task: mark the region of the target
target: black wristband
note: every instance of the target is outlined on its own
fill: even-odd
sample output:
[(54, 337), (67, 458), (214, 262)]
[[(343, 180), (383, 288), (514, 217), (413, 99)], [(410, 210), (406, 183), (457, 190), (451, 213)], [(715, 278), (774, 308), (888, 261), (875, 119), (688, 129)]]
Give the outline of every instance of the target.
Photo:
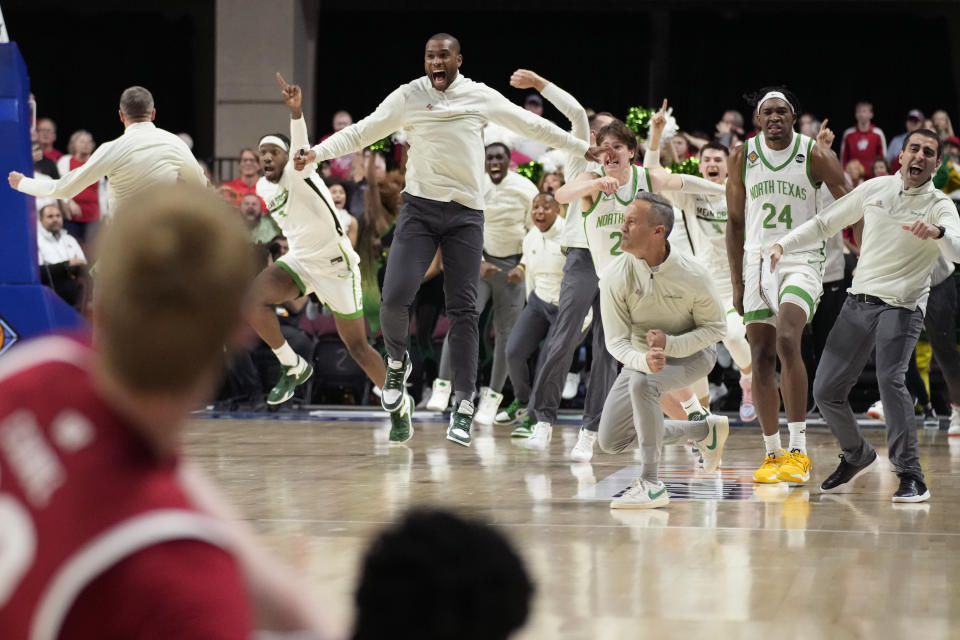
[(935, 225), (939, 230), (940, 231), (936, 239), (941, 239), (945, 236), (945, 232), (946, 230), (944, 226), (939, 225)]

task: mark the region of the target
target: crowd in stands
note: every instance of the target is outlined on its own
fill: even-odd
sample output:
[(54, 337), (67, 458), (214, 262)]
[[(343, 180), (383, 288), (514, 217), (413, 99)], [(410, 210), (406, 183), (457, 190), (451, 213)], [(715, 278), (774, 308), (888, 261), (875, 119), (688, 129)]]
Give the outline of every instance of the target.
[[(364, 311), (370, 342), (383, 350), (379, 334), (380, 291), (394, 227), (401, 212), (401, 193), (404, 187), (405, 151), (403, 140), (395, 138), (363, 151), (320, 164), (320, 170), (333, 198), (339, 222), (360, 257)], [(109, 218), (104, 179), (69, 200), (37, 199), (39, 254), (43, 282), (55, 289), (65, 301), (83, 311), (90, 298), (86, 265), (96, 259), (90, 254), (100, 221)], [(314, 381), (298, 390), (294, 404), (375, 404), (374, 390), (337, 340), (332, 315), (313, 294), (275, 307), (285, 336), (295, 351), (319, 365)], [(918, 108), (906, 112), (902, 131), (890, 138), (873, 123), (874, 107), (866, 101), (854, 105), (854, 122), (833, 144), (850, 186), (899, 170), (898, 154), (905, 135), (922, 127), (936, 131), (944, 142), (944, 159), (933, 183), (956, 200), (960, 200), (960, 144), (947, 111), (935, 110), (929, 118)], [(443, 273), (439, 256), (427, 272), (414, 304), (411, 326), (411, 356), (414, 366), (409, 389), (420, 406), (426, 405), (441, 368), (441, 347), (447, 324), (444, 314)], [(264, 266), (285, 253), (285, 241), (255, 189), (263, 174), (258, 149), (243, 147), (238, 155), (235, 174), (215, 181), (206, 163), (200, 162), (212, 184), (234, 206), (249, 230), (251, 242), (260, 247)], [(261, 342), (231, 364), (219, 401), (223, 407), (265, 410), (264, 398), (280, 372), (267, 346)], [(34, 176), (40, 179), (55, 179), (86, 162), (97, 145), (92, 135), (83, 129), (70, 133), (65, 154), (58, 150), (56, 122), (48, 118), (38, 118), (33, 141)], [(724, 110), (713, 132), (678, 130), (661, 149), (663, 167), (697, 157), (701, 147), (715, 141), (731, 149), (758, 133), (755, 115), (750, 129), (739, 109)], [(500, 140), (509, 147), (511, 171), (539, 160), (542, 172), (524, 172), (525, 178), (536, 179), (534, 192), (555, 193), (567, 179), (548, 149), (532, 141), (510, 137)], [(922, 335), (914, 365), (909, 374), (911, 391), (929, 418), (935, 405), (940, 412), (951, 411), (950, 403), (936, 375), (932, 391), (929, 374), (930, 348)], [(721, 358), (711, 377), (711, 398), (719, 408), (735, 408), (739, 399), (737, 367), (721, 347)], [(590, 334), (575, 356), (564, 392), (565, 406), (578, 406), (583, 394), (579, 371), (590, 366)], [(495, 346), (494, 324), (489, 311), (481, 316), (480, 381), (489, 383)], [(859, 251), (853, 232), (848, 229), (843, 236), (844, 269), (843, 290), (849, 284)], [(801, 133), (816, 138), (823, 120), (814, 114), (803, 113), (796, 124)], [(340, 110), (333, 115), (331, 135), (354, 122), (348, 111)], [(543, 113), (543, 99), (535, 92), (524, 99), (524, 107), (535, 113)], [(814, 372), (818, 341), (810, 328), (808, 371)], [(877, 397), (868, 391), (856, 403), (863, 408)], [(957, 276), (953, 273), (946, 284), (956, 289)], [(509, 399), (514, 393), (508, 381), (504, 392)], [(179, 134), (191, 146), (189, 134)]]

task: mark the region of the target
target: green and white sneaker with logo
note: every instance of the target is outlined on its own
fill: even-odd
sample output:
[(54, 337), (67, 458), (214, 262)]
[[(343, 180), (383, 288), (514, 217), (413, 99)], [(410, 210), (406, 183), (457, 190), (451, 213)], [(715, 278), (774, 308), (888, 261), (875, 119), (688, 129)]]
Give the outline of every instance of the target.
[(297, 364), (290, 366), (282, 366), (282, 371), (280, 379), (269, 393), (266, 401), (268, 405), (278, 405), (284, 403), (293, 397), (296, 388), (308, 380), (311, 376), (313, 372), (312, 366), (305, 360), (302, 357), (298, 356)]
[(726, 416), (710, 414), (706, 418), (708, 432), (705, 438), (695, 442), (703, 461), (703, 469), (707, 472), (714, 472), (720, 464), (721, 453), (729, 433), (729, 420)]
[(506, 409), (497, 413), (494, 420), (494, 424), (500, 426), (508, 426), (516, 424), (523, 421), (529, 412), (526, 405), (521, 403), (515, 398)]
[(383, 356), (386, 366), (386, 377), (384, 386), (381, 393), (381, 404), (384, 410), (392, 413), (392, 412), (402, 407), (406, 393), (406, 383), (412, 369), (409, 356), (405, 351), (402, 362), (393, 360), (387, 355)]
[(525, 414), (519, 424), (511, 433), (511, 438), (529, 438), (533, 433), (533, 429), (536, 422), (534, 418), (528, 414)]
[(610, 509), (647, 509), (665, 506), (670, 502), (664, 483), (657, 481), (651, 481), (636, 477), (632, 486), (613, 498), (610, 504)]
[(472, 403), (464, 399), (452, 414), (450, 425), (447, 431), (446, 438), (453, 442), (464, 446), (469, 447), (471, 443), (471, 427), (474, 415), (474, 407)]
[(402, 405), (400, 409), (390, 413), (391, 427), (389, 438), (389, 443), (392, 445), (404, 444), (412, 438), (414, 431), (412, 424), (412, 417), (414, 410), (414, 402), (412, 397), (406, 393), (406, 402)]

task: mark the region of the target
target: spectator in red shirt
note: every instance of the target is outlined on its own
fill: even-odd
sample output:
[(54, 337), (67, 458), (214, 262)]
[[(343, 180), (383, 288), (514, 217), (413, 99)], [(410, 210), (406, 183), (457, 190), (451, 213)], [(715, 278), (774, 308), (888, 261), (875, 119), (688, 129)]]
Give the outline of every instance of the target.
[[(261, 169), (259, 155), (253, 149), (245, 148), (240, 151), (239, 162), (240, 176), (232, 181), (227, 182), (222, 185), (236, 192), (241, 196), (248, 194), (257, 195), (256, 190), (256, 185), (259, 179)], [(262, 206), (262, 213), (266, 215), (267, 211), (265, 203), (261, 200)]]
[(870, 167), (876, 156), (886, 156), (886, 140), (883, 131), (871, 123), (874, 116), (873, 107), (869, 102), (861, 101), (856, 104), (855, 110), (856, 126), (848, 128), (844, 133), (841, 145), (841, 163), (844, 168), (851, 159), (857, 159), (863, 167)]
[[(348, 155), (330, 160), (330, 177), (346, 181), (350, 179), (351, 172), (355, 154), (348, 154)], [(339, 110), (333, 115), (332, 122), (333, 131), (321, 138), (321, 142), (335, 133), (353, 124), (353, 120), (351, 114), (345, 110)]]
[(41, 145), (45, 157), (47, 157), (56, 162), (63, 154), (52, 146), (56, 140), (56, 126), (53, 120), (46, 118), (41, 118), (37, 120), (36, 128), (37, 138)]
[[(100, 194), (101, 188), (106, 189), (105, 180), (101, 179), (84, 189), (67, 203), (70, 215), (64, 224), (65, 229), (83, 245), (92, 240), (92, 233), (93, 223), (98, 222), (101, 216)], [(62, 155), (57, 162), (58, 174), (63, 175), (85, 164), (92, 154), (96, 147), (94, 140), (89, 132), (85, 130), (77, 130), (71, 136), (68, 145), (68, 155)]]

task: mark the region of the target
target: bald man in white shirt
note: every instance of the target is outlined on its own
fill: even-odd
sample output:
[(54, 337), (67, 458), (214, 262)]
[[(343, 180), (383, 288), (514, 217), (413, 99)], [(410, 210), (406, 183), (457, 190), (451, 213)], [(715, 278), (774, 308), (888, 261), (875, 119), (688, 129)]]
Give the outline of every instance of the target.
[(184, 182), (203, 186), (207, 184), (203, 171), (187, 146), (179, 137), (155, 126), (156, 111), (152, 94), (144, 87), (134, 86), (126, 89), (120, 97), (119, 116), (125, 128), (123, 136), (100, 146), (83, 165), (53, 181), (40, 181), (15, 171), (10, 172), (8, 179), (11, 188), (36, 197), (72, 198), (104, 177), (108, 178), (108, 210), (114, 211), (146, 190), (157, 185)]
[(381, 324), (387, 351), (387, 377), (381, 400), (385, 410), (392, 411), (400, 405), (411, 364), (406, 350), (409, 339), (409, 309), (422, 279), (439, 246), (443, 259), (447, 315), (450, 319), (449, 344), (458, 357), (454, 364), (453, 381), (456, 408), (446, 439), (469, 447), (479, 345), (476, 306), (483, 240), (484, 126), (490, 121), (531, 139), (574, 154), (594, 158), (588, 144), (546, 120), (510, 102), (497, 91), (458, 74), (463, 60), (459, 41), (449, 34), (439, 33), (426, 42), (424, 61), (425, 76), (397, 88), (368, 117), (334, 134), (310, 150), (301, 150), (294, 168), (357, 151), (403, 128), (409, 143), (405, 191), (382, 290)]
[(863, 437), (847, 398), (875, 345), (877, 379), (884, 408), (889, 460), (901, 480), (893, 502), (921, 502), (930, 498), (918, 457), (913, 402), (905, 386), (905, 373), (921, 330), (929, 291), (932, 271), (941, 254), (952, 262), (960, 262), (960, 222), (955, 204), (945, 194), (933, 187), (931, 177), (942, 159), (942, 143), (935, 132), (921, 128), (905, 137), (900, 153), (901, 169), (897, 174), (870, 179), (791, 232), (771, 247), (771, 271), (784, 255), (794, 253), (823, 240), (863, 218), (863, 233), (860, 257), (848, 297), (827, 340), (814, 381), (814, 398), (843, 451), (839, 466), (821, 485), (822, 493), (853, 491), (853, 482), (877, 462), (877, 453)]

